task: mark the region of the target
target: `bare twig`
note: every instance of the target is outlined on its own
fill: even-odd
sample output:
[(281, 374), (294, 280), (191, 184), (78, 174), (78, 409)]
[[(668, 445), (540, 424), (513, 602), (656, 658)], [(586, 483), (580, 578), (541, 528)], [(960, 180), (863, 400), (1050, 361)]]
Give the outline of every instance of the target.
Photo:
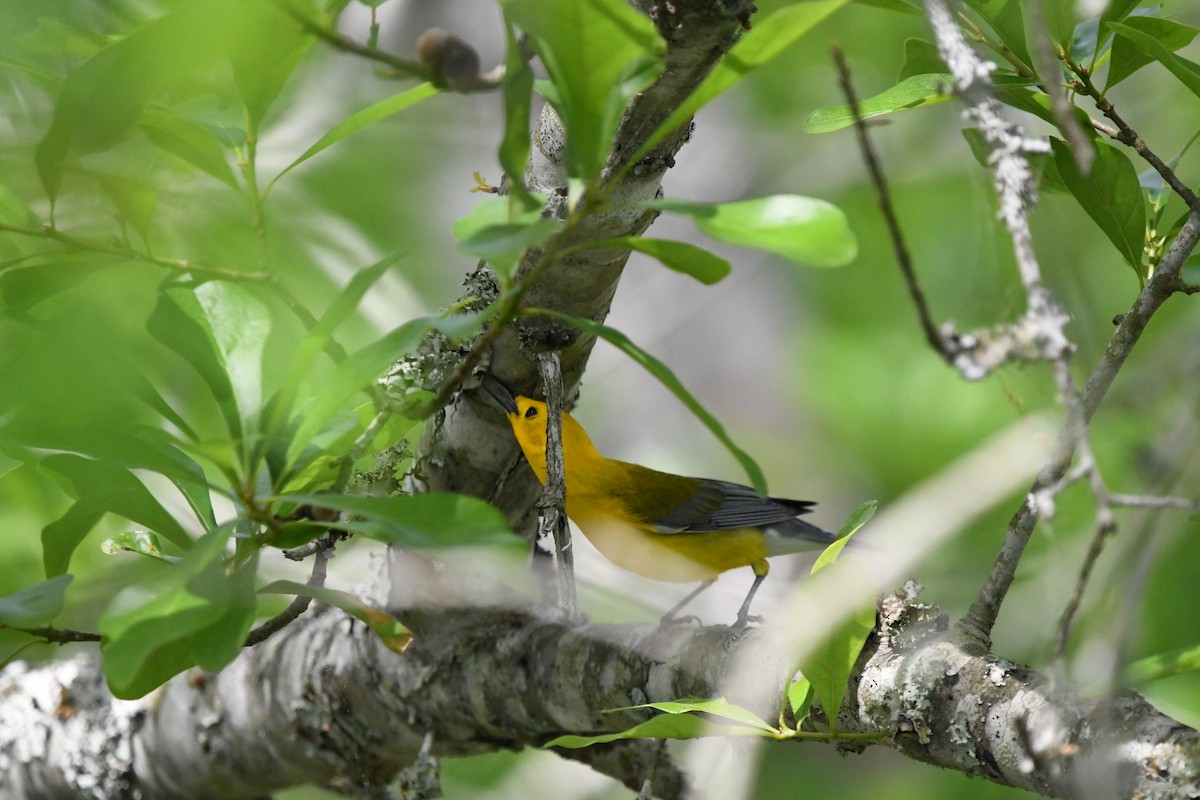
[(101, 635), (96, 633), (66, 629), (61, 629), (50, 627), (21, 627), (0, 623), (0, 630), (13, 630), (43, 639), (48, 643), (62, 645), (70, 643), (93, 642), (103, 641)]
[(557, 350), (538, 354), (537, 358), (547, 405), (546, 444), (547, 480), (539, 506), (541, 513), (539, 537), (549, 536), (553, 542), (556, 562), (556, 581), (559, 605), (571, 622), (581, 622), (582, 618), (578, 606), (573, 567), (573, 554), (565, 509), (566, 494), (562, 434), (563, 390)]
[[(313, 597), (297, 595), (285, 609), (274, 617), (265, 621), (249, 632), (243, 646), (249, 647), (259, 644), (295, 620), (308, 609)], [(312, 588), (320, 588), (324, 586), (327, 573), (327, 565), (331, 552), (330, 547), (316, 551), (312, 571), (306, 585)]]
[(1196, 512), (1200, 512), (1200, 500), (1174, 496), (1138, 495), (1116, 493), (1109, 496), (1110, 503), (1114, 506), (1173, 509)]
[(860, 114), (858, 98), (853, 86), (848, 65), (840, 48), (834, 46), (832, 53), (839, 74), (839, 82), (855, 121), (855, 129), (864, 161), (874, 187), (877, 201), (888, 228), (893, 248), (911, 298), (917, 310), (920, 324), (930, 346), (952, 365), (953, 357), (932, 317), (925, 295), (918, 282), (910, 253), (905, 242), (893, 204), (885, 176)]

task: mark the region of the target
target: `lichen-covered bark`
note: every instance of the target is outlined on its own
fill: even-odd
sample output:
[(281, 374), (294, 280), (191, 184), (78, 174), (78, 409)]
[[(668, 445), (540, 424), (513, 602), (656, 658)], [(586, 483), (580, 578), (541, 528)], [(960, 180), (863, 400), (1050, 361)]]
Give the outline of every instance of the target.
[[(604, 733), (623, 729), (645, 718), (639, 711), (605, 715), (599, 709), (692, 696), (758, 696), (763, 685), (777, 703), (790, 675), (769, 629), (755, 630), (731, 643), (725, 629), (643, 625), (563, 625), (481, 577), (407, 557), (396, 565), (395, 611), (416, 633), (404, 655), (389, 653), (365, 627), (326, 607), (244, 654), (220, 674), (185, 673), (160, 692), (137, 702), (114, 701), (105, 691), (96, 662), (81, 658), (34, 669), (12, 665), (0, 677), (0, 796), (17, 800), (88, 798), (251, 798), (281, 787), (314, 781), (376, 788), (415, 758), (427, 736), (438, 758), (539, 745), (563, 733)], [(881, 743), (916, 759), (1054, 798), (1187, 798), (1200, 796), (1200, 733), (1164, 716), (1132, 692), (1105, 701), (1082, 698), (1073, 689), (954, 638), (938, 609), (921, 604), (910, 590), (883, 599), (878, 628), (860, 659), (838, 723), (842, 731), (887, 733)], [(654, 742), (636, 742), (564, 754), (579, 758), (637, 789), (655, 760)], [(669, 760), (656, 764), (656, 797), (687, 797), (684, 778)], [(754, 664), (740, 686), (730, 684), (733, 662)], [(470, 605), (448, 586), (472, 585)], [(753, 710), (773, 720), (773, 706)]]

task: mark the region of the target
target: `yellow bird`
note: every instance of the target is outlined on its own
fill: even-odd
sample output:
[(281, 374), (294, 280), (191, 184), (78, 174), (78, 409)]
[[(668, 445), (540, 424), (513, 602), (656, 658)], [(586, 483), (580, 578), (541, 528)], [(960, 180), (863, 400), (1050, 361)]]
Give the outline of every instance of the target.
[[(648, 578), (671, 582), (704, 582), (663, 617), (669, 622), (677, 612), (725, 571), (749, 565), (757, 576), (738, 613), (736, 628), (746, 627), (752, 599), (768, 572), (767, 557), (827, 547), (837, 536), (796, 517), (812, 510), (814, 502), (762, 497), (749, 487), (725, 481), (679, 476), (603, 457), (582, 427), (568, 412), (561, 415), (567, 515), (602, 554), (619, 567)], [(530, 466), (544, 485), (547, 478), (546, 443), (546, 404), (528, 397), (515, 396), (490, 374), (482, 383), (505, 411), (517, 440)]]

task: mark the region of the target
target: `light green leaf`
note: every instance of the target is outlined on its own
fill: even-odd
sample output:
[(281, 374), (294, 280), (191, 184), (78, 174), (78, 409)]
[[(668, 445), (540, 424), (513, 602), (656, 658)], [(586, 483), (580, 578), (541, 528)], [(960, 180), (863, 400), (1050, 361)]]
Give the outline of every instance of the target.
[(853, 535), (871, 519), (877, 511), (878, 503), (874, 500), (869, 500), (859, 505), (847, 518), (840, 529), (837, 539), (826, 548), (814, 563), (810, 574), (814, 574), (836, 560)]
[(529, 313), (543, 314), (564, 320), (585, 333), (601, 338), (612, 344), (646, 369), (674, 394), (717, 438), (738, 461), (746, 472), (754, 489), (762, 496), (767, 496), (766, 481), (761, 469), (751, 456), (735, 444), (719, 421), (699, 403), (697, 399), (685, 388), (668, 366), (636, 345), (621, 332), (590, 320), (547, 309), (531, 309)]
[(797, 729), (807, 716), (810, 709), (813, 697), (813, 690), (811, 682), (807, 677), (801, 675), (789, 685), (786, 694), (786, 698), (792, 713)]
[(1074, 197), (1115, 246), (1127, 262), (1140, 275), (1146, 225), (1145, 207), (1136, 171), (1124, 152), (1107, 144), (1097, 137), (1093, 139), (1095, 158), (1089, 175), (1085, 177), (1079, 171), (1069, 145), (1062, 140), (1051, 138), (1054, 160), (1063, 181)]
[(507, 545), (519, 542), (502, 513), (489, 503), (469, 496), (443, 492), (430, 492), (413, 495), (398, 495), (387, 497), (363, 497), (329, 494), (301, 495), (285, 495), (280, 499), (345, 512), (363, 517), (364, 521), (344, 520), (336, 523), (339, 528), (350, 530), (376, 540), (405, 547), (446, 547), (470, 545)]
[(269, 184), (266, 191), (269, 192), (273, 184), (293, 169), (314, 156), (343, 140), (398, 113), (405, 110), (430, 97), (435, 95), (440, 91), (431, 83), (424, 83), (391, 97), (373, 104), (354, 113), (330, 130), (295, 160), (286, 166)]
[(1143, 683), (1189, 672), (1200, 670), (1200, 644), (1146, 657), (1130, 663), (1124, 671), (1122, 683)]
[(262, 405), (262, 356), (271, 325), (269, 310), (263, 303), (242, 287), (226, 281), (209, 281), (195, 288), (194, 293), (204, 313), (222, 368), (229, 378), (240, 418), (243, 424), (256, 421)]
[[(677, 701), (645, 704), (608, 710), (614, 712), (651, 708), (665, 712), (624, 731), (594, 736), (566, 735), (545, 743), (544, 747), (563, 747), (573, 749), (624, 739), (689, 739), (707, 736), (775, 736), (777, 731), (748, 710), (729, 703), (722, 698), (709, 700), (690, 698)], [(702, 712), (723, 721), (715, 722), (709, 718), (697, 716), (695, 712)]]
[(1030, 65), (1031, 61), (1026, 39), (1026, 24), (1023, 16), (1021, 0), (966, 0), (967, 5), (979, 13), (993, 29), (1002, 43), (1022, 61)]
[(608, 155), (619, 119), (629, 101), (662, 72), (666, 45), (649, 19), (624, 0), (574, 0), (564, 3), (559, 0), (501, 0), (506, 20), (524, 30), (556, 89), (552, 102), (567, 131), (567, 175), (588, 182), (599, 176)]
[(459, 243), (459, 251), (485, 260), (501, 275), (511, 276), (522, 255), (529, 249), (541, 246), (560, 230), (561, 226), (558, 222), (547, 219), (540, 219), (525, 223), (508, 223), (488, 226), (476, 231)]
[(25, 628), (37, 627), (47, 625), (60, 613), (65, 603), (65, 594), (68, 587), (73, 580), (73, 575), (62, 574), (24, 588), (9, 595), (0, 597), (0, 626), (9, 626)]
[(632, 249), (651, 256), (670, 269), (690, 276), (707, 285), (712, 285), (724, 279), (731, 271), (732, 267), (728, 261), (704, 249), (689, 243), (632, 236), (625, 236), (589, 243), (588, 248), (600, 248), (615, 247)]
[(383, 610), (366, 605), (363, 601), (349, 593), (325, 587), (314, 587), (288, 580), (277, 580), (259, 589), (258, 594), (284, 594), (310, 597), (340, 609), (369, 626), (392, 652), (402, 653), (412, 639), (412, 634), (395, 617)]
[(203, 536), (177, 567), (165, 568), (147, 583), (134, 584), (119, 594), (101, 617), (103, 670), (114, 695), (125, 700), (142, 696), (185, 669), (198, 665), (213, 672), (223, 667), (237, 655), (254, 618), (254, 558), (232, 575), (226, 575), (223, 554), (233, 528), (227, 524)]
[(1190, 44), (1200, 30), (1165, 19), (1153, 17), (1132, 17), (1121, 23), (1114, 23), (1109, 26), (1117, 35), (1114, 40), (1105, 91), (1116, 85), (1153, 60), (1158, 60), (1195, 93), (1200, 95), (1200, 67), (1191, 62), (1176, 56), (1174, 52)]
[(146, 110), (138, 121), (138, 126), (149, 140), (158, 147), (184, 160), (237, 191), (240, 187), (226, 158), (226, 150), (220, 138), (203, 125), (168, 110), (151, 108)]
[(789, 48), (806, 33), (850, 0), (814, 0), (810, 2), (790, 4), (761, 19), (756, 19), (751, 30), (741, 38), (701, 84), (656, 130), (630, 159), (635, 162), (687, 121), (700, 109), (742, 80), (747, 74), (768, 62)]
[[(952, 98), (953, 76), (943, 72), (938, 73), (913, 75), (881, 93), (858, 103), (861, 119), (868, 119), (885, 114), (942, 103)], [(813, 134), (838, 130), (854, 124), (854, 116), (850, 106), (842, 105), (818, 109), (809, 114), (803, 124), (804, 131)]]
[(857, 244), (843, 212), (835, 206), (823, 200), (795, 195), (777, 195), (768, 197), (724, 203), (711, 204), (669, 199), (662, 199), (643, 202), (643, 206), (688, 215), (698, 228), (712, 238), (731, 244), (765, 250), (801, 264), (820, 267), (836, 267), (849, 263), (857, 254)]
[[(224, 36), (222, 44), (232, 67), (234, 81), (242, 97), (250, 129), (258, 129), (270, 106), (280, 94), (284, 85), (315, 40), (314, 36), (303, 30), (286, 12), (282, 3), (264, 2), (236, 2), (226, 12), (227, 16), (221, 19)], [(288, 4), (298, 13), (304, 13), (315, 5), (311, 0), (291, 0)], [(236, 19), (236, 25), (228, 24), (229, 19)]]
[(158, 538), (154, 533), (146, 531), (124, 531), (103, 541), (100, 547), (105, 554), (114, 555), (123, 552), (131, 552), (161, 560), (168, 561), (162, 554)]
[(223, 43), (229, 34), (228, 19), (238, 12), (228, 0), (198, 0), (175, 7), (171, 12), (147, 22), (102, 49), (76, 67), (66, 79), (56, 101), (52, 125), (37, 146), (35, 160), (43, 185), (52, 201), (58, 195), (64, 162), (71, 153), (95, 152), (111, 147), (134, 125), (147, 105), (166, 87), (197, 68), (213, 63), (224, 53)]
[(41, 459), (40, 468), (57, 479), (67, 493), (78, 501), (63, 517), (43, 529), (42, 536), (45, 567), (48, 576), (62, 574), (67, 570), (72, 553), (103, 513), (109, 512), (141, 524), (161, 534), (183, 551), (193, 546), (191, 537), (129, 470), (117, 465), (85, 458), (70, 453), (56, 453)]

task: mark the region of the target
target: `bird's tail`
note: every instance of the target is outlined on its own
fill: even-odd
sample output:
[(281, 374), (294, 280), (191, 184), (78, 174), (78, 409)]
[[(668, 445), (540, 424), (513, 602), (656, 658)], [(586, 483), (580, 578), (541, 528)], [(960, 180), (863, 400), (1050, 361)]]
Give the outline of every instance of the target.
[(805, 521), (797, 518), (791, 518), (764, 527), (763, 530), (767, 540), (768, 552), (771, 556), (825, 548), (837, 539), (837, 535)]

